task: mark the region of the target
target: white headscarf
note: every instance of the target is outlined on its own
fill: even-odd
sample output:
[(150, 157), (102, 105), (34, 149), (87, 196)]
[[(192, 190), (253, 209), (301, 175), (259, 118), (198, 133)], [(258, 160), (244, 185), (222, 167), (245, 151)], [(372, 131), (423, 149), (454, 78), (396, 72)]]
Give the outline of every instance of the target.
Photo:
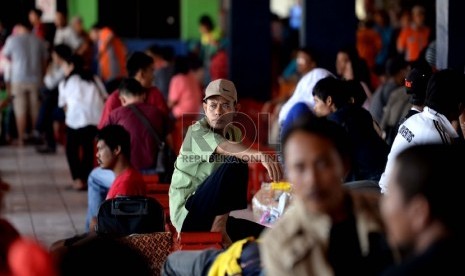
[(279, 114), (279, 124), (282, 124), (286, 118), (290, 110), (296, 103), (303, 102), (307, 104), (313, 110), (314, 102), (312, 93), (315, 85), (318, 81), (326, 77), (330, 76), (335, 77), (331, 72), (325, 69), (321, 68), (314, 68), (309, 72), (302, 77), (297, 84), (295, 91), (289, 99), (282, 107)]

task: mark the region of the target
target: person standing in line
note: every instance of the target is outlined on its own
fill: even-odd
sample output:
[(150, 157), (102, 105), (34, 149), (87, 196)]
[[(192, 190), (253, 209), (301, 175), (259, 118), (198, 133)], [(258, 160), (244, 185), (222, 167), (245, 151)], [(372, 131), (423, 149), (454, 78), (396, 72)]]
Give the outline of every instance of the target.
[(66, 62), (64, 67), (66, 78), (60, 82), (58, 89), (59, 93), (58, 102), (58, 106), (64, 109), (65, 113), (66, 135), (66, 155), (73, 182), (72, 188), (76, 190), (87, 190), (87, 180), (89, 175), (92, 170), (94, 162), (94, 139), (97, 132), (97, 127), (107, 94), (102, 82), (99, 78), (88, 70), (83, 69), (83, 60), (81, 56), (77, 55), (72, 55)]
[(48, 55), (47, 49), (45, 43), (40, 39), (31, 33), (32, 26), (28, 20), (23, 20), (15, 26), (15, 34), (8, 37), (2, 50), (2, 54), (11, 61), (11, 73), (9, 77), (10, 87), (9, 92), (13, 99), (13, 106), (18, 134), (18, 145), (22, 146), (27, 138), (27, 126), (29, 118), (32, 125), (37, 121), (40, 105), (39, 94), (39, 90), (45, 71)]

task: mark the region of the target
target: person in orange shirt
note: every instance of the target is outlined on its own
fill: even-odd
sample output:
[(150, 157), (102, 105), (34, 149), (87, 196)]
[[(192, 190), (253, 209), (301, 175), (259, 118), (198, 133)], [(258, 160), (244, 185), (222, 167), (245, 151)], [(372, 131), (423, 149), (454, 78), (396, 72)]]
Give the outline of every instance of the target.
[[(96, 42), (98, 49), (97, 58), (99, 70), (99, 75), (107, 85), (116, 80), (117, 81), (121, 78), (126, 76), (127, 72), (125, 66), (125, 62), (127, 50), (126, 47), (122, 41), (110, 28), (97, 23), (91, 28), (90, 37), (95, 44)], [(107, 91), (111, 91), (114, 89), (110, 89)]]
[(371, 19), (366, 21), (361, 21), (358, 29), (356, 35), (356, 45), (360, 58), (364, 59), (370, 70), (374, 69), (376, 57), (381, 50), (382, 46), (382, 41), (381, 37), (378, 32), (374, 28), (374, 23)]
[(412, 8), (412, 24), (402, 29), (397, 39), (397, 49), (399, 53), (405, 54), (405, 61), (412, 62), (418, 59), (422, 50), (428, 45), (430, 33), (430, 28), (425, 25), (425, 9), (421, 6), (417, 5)]

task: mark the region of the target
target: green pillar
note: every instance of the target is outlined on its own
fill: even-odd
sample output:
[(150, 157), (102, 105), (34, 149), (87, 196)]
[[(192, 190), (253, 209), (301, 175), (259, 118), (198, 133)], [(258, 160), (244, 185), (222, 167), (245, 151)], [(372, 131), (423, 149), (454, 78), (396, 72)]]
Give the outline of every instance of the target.
[(68, 18), (70, 19), (74, 16), (78, 15), (83, 18), (84, 26), (87, 30), (98, 21), (98, 0), (68, 0)]

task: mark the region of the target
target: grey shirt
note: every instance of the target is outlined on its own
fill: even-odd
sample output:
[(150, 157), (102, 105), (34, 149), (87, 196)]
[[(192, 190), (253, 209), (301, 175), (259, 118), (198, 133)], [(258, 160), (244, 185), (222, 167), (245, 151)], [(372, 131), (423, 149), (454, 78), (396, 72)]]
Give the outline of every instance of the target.
[(41, 40), (31, 33), (21, 34), (13, 35), (8, 38), (2, 51), (5, 56), (11, 60), (11, 77), (10, 79), (12, 83), (35, 84), (39, 85), (41, 83), (43, 74), (43, 65), (45, 64), (48, 54), (45, 43)]

